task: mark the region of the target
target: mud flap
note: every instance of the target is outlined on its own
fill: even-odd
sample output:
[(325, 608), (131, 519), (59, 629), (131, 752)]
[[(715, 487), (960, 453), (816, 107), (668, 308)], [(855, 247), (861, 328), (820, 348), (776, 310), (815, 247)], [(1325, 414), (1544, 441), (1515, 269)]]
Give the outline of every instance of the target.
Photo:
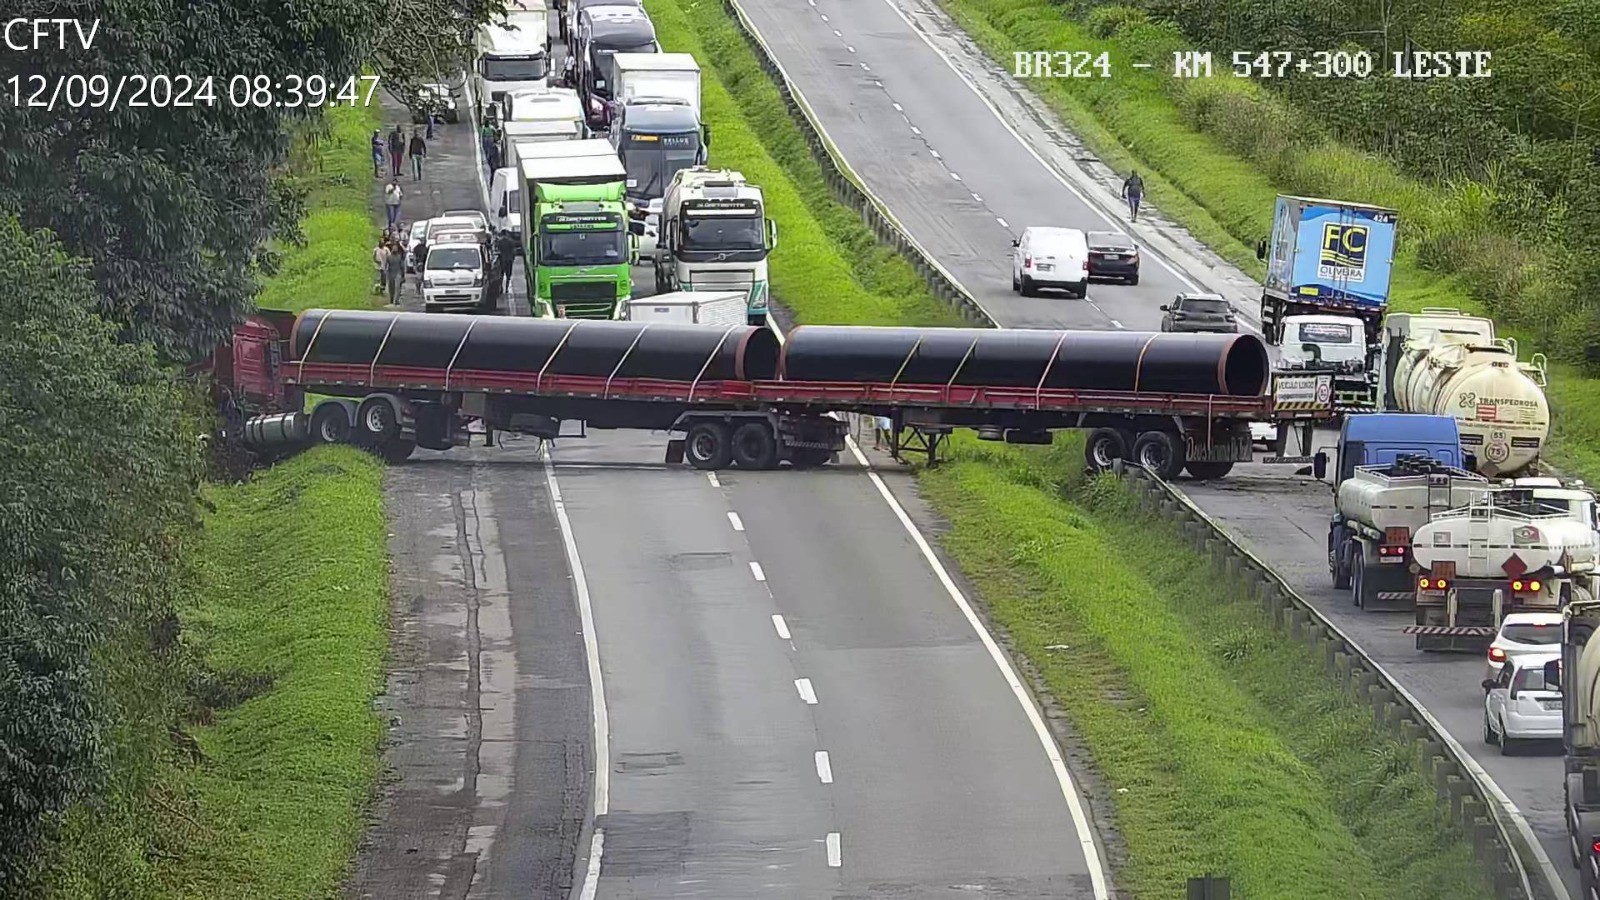
[(665, 459), (666, 464), (671, 465), (681, 464), (683, 462), (685, 453), (685, 439), (675, 439), (668, 441), (666, 450)]

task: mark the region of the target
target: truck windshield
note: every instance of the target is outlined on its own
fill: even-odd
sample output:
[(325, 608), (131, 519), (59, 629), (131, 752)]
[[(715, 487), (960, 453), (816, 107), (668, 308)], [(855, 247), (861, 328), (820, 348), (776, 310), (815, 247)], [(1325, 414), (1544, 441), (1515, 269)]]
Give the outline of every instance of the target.
[(484, 78), (491, 81), (534, 81), (545, 78), (548, 73), (547, 64), (544, 56), (520, 58), (485, 57), (482, 64)]
[(482, 261), (480, 252), (474, 248), (460, 247), (441, 247), (430, 250), (424, 268), (431, 270), (472, 269), (478, 268)]
[(690, 251), (729, 251), (762, 249), (764, 245), (763, 223), (760, 215), (695, 215), (689, 212), (683, 220), (683, 249)]
[(691, 167), (695, 164), (698, 154), (695, 149), (672, 149), (666, 150), (631, 147), (625, 151), (624, 163), (627, 181), (627, 195), (652, 199), (662, 197), (666, 187), (680, 170)]
[(1348, 344), (1353, 343), (1354, 337), (1353, 326), (1346, 324), (1322, 323), (1301, 323), (1299, 327), (1299, 334), (1301, 342), (1307, 343), (1330, 344)]
[(613, 231), (579, 230), (546, 232), (541, 239), (539, 264), (551, 266), (584, 266), (615, 265), (626, 262), (628, 257), (626, 232), (620, 229)]

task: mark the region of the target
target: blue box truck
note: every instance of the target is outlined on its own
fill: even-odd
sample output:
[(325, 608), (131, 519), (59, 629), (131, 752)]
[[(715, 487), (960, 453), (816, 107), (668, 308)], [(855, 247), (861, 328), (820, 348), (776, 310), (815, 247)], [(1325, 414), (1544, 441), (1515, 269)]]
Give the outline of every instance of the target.
[(1284, 319), (1292, 315), (1329, 314), (1356, 316), (1367, 324), (1369, 345), (1379, 347), (1382, 318), (1388, 308), (1398, 215), (1395, 210), (1365, 204), (1289, 196), (1278, 196), (1271, 238), (1258, 244), (1257, 256), (1268, 264), (1262, 299), (1262, 320), (1265, 339), (1276, 346), (1282, 340)]

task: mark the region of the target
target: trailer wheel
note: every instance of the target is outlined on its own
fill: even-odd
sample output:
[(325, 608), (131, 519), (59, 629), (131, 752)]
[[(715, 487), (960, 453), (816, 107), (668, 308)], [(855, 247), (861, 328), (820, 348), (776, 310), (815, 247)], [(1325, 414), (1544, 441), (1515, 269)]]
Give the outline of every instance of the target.
[(365, 398), (360, 404), (357, 413), (357, 434), (362, 443), (372, 447), (381, 447), (398, 438), (401, 428), (397, 412), (393, 404), (387, 398), (376, 396)]
[(1352, 572), (1352, 580), (1351, 595), (1353, 605), (1358, 608), (1364, 608), (1369, 597), (1367, 588), (1366, 567), (1364, 553), (1358, 546), (1351, 553), (1350, 565)]
[(775, 436), (767, 423), (751, 421), (741, 425), (733, 431), (732, 438), (733, 463), (741, 469), (766, 470), (776, 468), (780, 456)]
[(1185, 463), (1183, 447), (1177, 436), (1165, 431), (1149, 431), (1140, 434), (1134, 444), (1132, 453), (1134, 460), (1164, 480), (1172, 480), (1182, 469)]
[(1129, 449), (1128, 437), (1121, 430), (1110, 428), (1097, 428), (1090, 431), (1085, 443), (1085, 457), (1088, 468), (1095, 473), (1109, 471), (1114, 460), (1127, 458)]
[(1189, 461), (1185, 467), (1189, 475), (1196, 480), (1203, 481), (1217, 479), (1224, 477), (1230, 472), (1234, 464), (1231, 462)]
[(324, 402), (315, 408), (312, 415), (309, 430), (314, 442), (321, 444), (336, 444), (346, 442), (350, 435), (351, 427), (347, 411), (340, 403)]
[(416, 448), (415, 442), (407, 440), (393, 440), (382, 445), (377, 452), (386, 462), (397, 463), (407, 460), (413, 453)]
[[(1330, 553), (1330, 558), (1333, 562), (1332, 580), (1335, 590), (1348, 590), (1351, 586), (1352, 575), (1349, 565), (1348, 554), (1340, 551), (1343, 549), (1336, 546)], [(1330, 534), (1330, 543), (1333, 538)]]
[(726, 424), (715, 422), (703, 422), (690, 426), (685, 441), (685, 457), (694, 468), (705, 470), (723, 470), (731, 463), (733, 452), (730, 432)]

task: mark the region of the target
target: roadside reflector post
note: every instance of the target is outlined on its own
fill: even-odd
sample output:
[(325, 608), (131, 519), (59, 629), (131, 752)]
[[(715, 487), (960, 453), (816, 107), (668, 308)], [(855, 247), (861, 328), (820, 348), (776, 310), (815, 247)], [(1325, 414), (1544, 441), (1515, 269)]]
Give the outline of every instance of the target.
[(1187, 885), (1187, 900), (1231, 900), (1231, 890), (1229, 878), (1225, 877), (1209, 876), (1189, 878)]

